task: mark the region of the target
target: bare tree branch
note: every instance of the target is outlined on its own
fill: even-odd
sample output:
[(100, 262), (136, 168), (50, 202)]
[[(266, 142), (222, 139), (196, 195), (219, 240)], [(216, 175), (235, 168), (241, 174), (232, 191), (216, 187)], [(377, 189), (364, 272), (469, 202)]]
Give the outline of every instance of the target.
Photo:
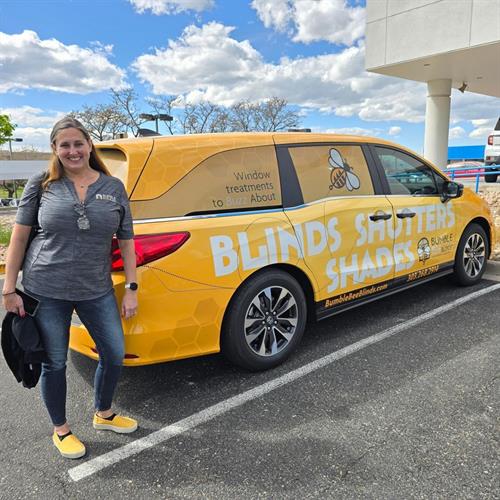
[(287, 101), (284, 99), (276, 97), (272, 97), (272, 98), (260, 104), (256, 112), (256, 130), (263, 131), (277, 131), (297, 127), (300, 123), (300, 118), (297, 112), (287, 109)]
[(126, 118), (125, 124), (127, 131), (129, 128), (134, 136), (138, 136), (139, 129), (144, 122), (139, 117), (140, 113), (137, 102), (138, 100), (138, 94), (131, 88), (128, 89), (120, 90), (111, 89), (111, 92), (113, 103), (120, 112), (123, 113)]
[(184, 112), (180, 119), (183, 133), (189, 134), (194, 133), (207, 133), (222, 132), (230, 130), (230, 121), (228, 111), (224, 108), (215, 104), (209, 103), (201, 103), (197, 104), (189, 104), (184, 108)]
[(73, 116), (83, 123), (93, 138), (100, 141), (116, 137), (119, 132), (125, 131), (127, 121), (127, 117), (121, 112), (117, 108), (113, 103), (108, 105), (98, 105), (94, 107), (86, 106), (80, 111), (74, 111), (69, 115)]
[(256, 117), (256, 110), (258, 109), (258, 105), (247, 101), (240, 101), (232, 106), (230, 109), (230, 129), (233, 131), (242, 131), (246, 132), (255, 130), (256, 125), (255, 121)]

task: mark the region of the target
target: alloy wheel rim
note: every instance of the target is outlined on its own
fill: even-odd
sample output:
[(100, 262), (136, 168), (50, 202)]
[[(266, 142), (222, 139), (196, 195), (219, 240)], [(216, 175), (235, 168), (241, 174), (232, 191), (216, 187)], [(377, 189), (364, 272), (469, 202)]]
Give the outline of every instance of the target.
[(486, 253), (486, 249), (483, 237), (479, 233), (475, 233), (470, 235), (464, 247), (463, 256), (463, 266), (466, 274), (471, 278), (478, 276), (484, 266)]
[(295, 334), (298, 322), (298, 308), (295, 298), (289, 290), (280, 286), (270, 286), (258, 292), (251, 302), (245, 314), (244, 327), (244, 335), (246, 343), (253, 352), (259, 356), (266, 357), (274, 356), (287, 347)]

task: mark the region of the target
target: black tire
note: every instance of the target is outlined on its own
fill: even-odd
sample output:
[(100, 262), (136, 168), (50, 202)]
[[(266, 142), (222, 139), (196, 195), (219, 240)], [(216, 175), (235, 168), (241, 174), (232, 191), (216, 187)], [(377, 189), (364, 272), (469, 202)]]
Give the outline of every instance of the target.
[(498, 174), (485, 174), (484, 178), (486, 183), (493, 183), (497, 181)]
[(485, 270), (489, 253), (489, 244), (487, 236), (483, 228), (475, 222), (467, 226), (462, 235), (458, 246), (455, 258), (454, 273), (455, 278), (459, 285), (464, 286), (468, 286), (473, 285), (480, 281)]
[(286, 272), (274, 269), (269, 271), (264, 270), (252, 277), (239, 288), (233, 297), (227, 311), (223, 326), (221, 344), (223, 354), (233, 363), (248, 370), (255, 371), (265, 370), (281, 364), (292, 352), (300, 341), (306, 325), (307, 307), (304, 292), (298, 282)]

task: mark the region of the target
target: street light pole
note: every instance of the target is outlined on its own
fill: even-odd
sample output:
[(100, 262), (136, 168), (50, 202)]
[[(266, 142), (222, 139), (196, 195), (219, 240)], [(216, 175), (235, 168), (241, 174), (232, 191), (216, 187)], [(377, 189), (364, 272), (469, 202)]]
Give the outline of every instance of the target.
[(140, 114), (139, 117), (147, 121), (155, 121), (155, 124), (156, 132), (159, 133), (158, 121), (160, 120), (165, 121), (171, 121), (174, 119), (171, 115), (159, 113), (160, 114), (149, 114), (143, 113), (145, 114)]
[(24, 140), (21, 138), (8, 138), (9, 147), (9, 151), (10, 155), (9, 156), (10, 160), (12, 160), (12, 149), (11, 142), (21, 142)]

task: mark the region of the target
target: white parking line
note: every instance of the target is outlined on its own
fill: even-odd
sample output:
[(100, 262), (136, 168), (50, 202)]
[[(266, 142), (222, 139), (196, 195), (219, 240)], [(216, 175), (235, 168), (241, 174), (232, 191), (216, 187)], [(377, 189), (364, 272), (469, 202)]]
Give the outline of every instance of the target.
[(121, 447), (67, 470), (73, 482), (79, 481), (123, 460), (190, 430), (244, 404), (330, 364), (335, 361), (354, 353), (370, 345), (374, 344), (461, 305), (467, 302), (500, 289), (500, 283), (469, 294), (417, 317), (366, 338), (303, 366), (275, 379), (216, 404), (190, 416)]

